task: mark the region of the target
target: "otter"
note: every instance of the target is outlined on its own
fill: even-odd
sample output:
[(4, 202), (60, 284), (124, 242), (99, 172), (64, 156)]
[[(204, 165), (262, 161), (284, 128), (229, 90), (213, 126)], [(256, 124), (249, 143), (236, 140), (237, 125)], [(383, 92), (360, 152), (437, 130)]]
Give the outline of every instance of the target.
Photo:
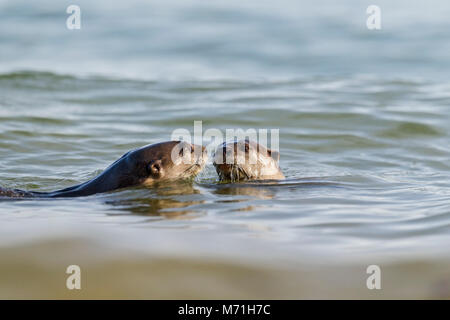
[(109, 166), (105, 171), (93, 179), (78, 185), (51, 192), (40, 192), (4, 189), (0, 188), (0, 197), (12, 197), (25, 198), (29, 197), (48, 198), (73, 197), (87, 196), (91, 195), (139, 185), (151, 186), (157, 181), (166, 180), (183, 179), (193, 177), (203, 169), (207, 159), (207, 155), (205, 147), (179, 141), (169, 141), (145, 146), (128, 152)]
[(278, 164), (279, 160), (279, 152), (266, 148), (255, 142), (247, 139), (238, 141), (226, 142), (219, 146), (213, 156), (213, 164), (218, 174), (221, 181), (228, 180), (234, 181), (247, 180), (280, 180), (285, 178)]

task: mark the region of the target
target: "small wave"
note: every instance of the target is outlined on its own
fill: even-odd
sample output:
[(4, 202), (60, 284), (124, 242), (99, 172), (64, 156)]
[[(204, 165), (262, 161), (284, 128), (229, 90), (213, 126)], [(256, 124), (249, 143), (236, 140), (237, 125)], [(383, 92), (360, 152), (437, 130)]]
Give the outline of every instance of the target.
[(0, 73), (0, 80), (25, 80), (48, 79), (55, 79), (59, 80), (66, 79), (76, 79), (76, 77), (72, 75), (66, 74), (60, 74), (47, 71), (39, 71), (23, 70), (21, 71), (16, 71), (4, 73)]
[(433, 126), (422, 123), (414, 122), (402, 122), (394, 127), (386, 130), (381, 131), (378, 135), (387, 138), (408, 138), (412, 136), (424, 136), (424, 137), (428, 136), (432, 137), (441, 136), (444, 134), (435, 126)]

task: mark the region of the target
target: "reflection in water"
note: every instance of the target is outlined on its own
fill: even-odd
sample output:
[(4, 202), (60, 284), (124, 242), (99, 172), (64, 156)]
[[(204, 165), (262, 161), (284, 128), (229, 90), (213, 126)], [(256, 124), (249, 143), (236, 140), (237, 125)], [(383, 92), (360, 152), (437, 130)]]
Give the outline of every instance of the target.
[[(273, 199), (275, 195), (275, 190), (270, 189), (264, 186), (239, 184), (218, 184), (212, 187), (216, 189), (212, 192), (219, 195), (240, 195), (249, 196), (261, 199)], [(235, 201), (243, 201), (240, 199), (235, 199)]]
[(193, 186), (192, 181), (166, 181), (164, 182), (159, 182), (151, 188), (134, 188), (130, 190), (126, 190), (109, 195), (105, 203), (114, 207), (115, 211), (112, 215), (118, 215), (117, 211), (129, 213), (137, 215), (155, 216), (159, 216), (170, 219), (189, 219), (195, 217), (187, 214), (195, 212), (188, 209), (190, 206), (205, 202), (201, 200), (195, 200), (195, 195), (201, 193)]
[[(335, 182), (331, 180), (324, 180), (327, 178), (302, 178), (298, 179), (275, 180), (253, 181), (248, 181), (229, 183), (206, 184), (204, 185), (215, 190), (212, 192), (219, 195), (242, 195), (249, 196), (261, 199), (265, 199), (269, 200), (275, 198), (278, 192), (282, 192), (288, 189), (297, 188), (329, 187), (338, 187), (344, 185), (340, 182)], [(236, 199), (236, 201), (240, 201), (243, 199)]]
[[(200, 189), (205, 187), (205, 191), (217, 196), (213, 202), (232, 212), (241, 211), (252, 211), (265, 205), (261, 202), (253, 202), (259, 200), (274, 200), (278, 194), (290, 189), (324, 187), (338, 187), (338, 183), (326, 180), (322, 181), (318, 178), (310, 178), (306, 179), (289, 179), (281, 181), (252, 181), (232, 183), (210, 183), (186, 181), (179, 181), (159, 182), (151, 188), (132, 188), (104, 195), (106, 204), (112, 206), (114, 211), (107, 215), (115, 215), (128, 214), (159, 217), (163, 219), (192, 219), (203, 215), (201, 210), (191, 208), (194, 206), (208, 203), (204, 194)], [(226, 204), (234, 205), (228, 208)]]

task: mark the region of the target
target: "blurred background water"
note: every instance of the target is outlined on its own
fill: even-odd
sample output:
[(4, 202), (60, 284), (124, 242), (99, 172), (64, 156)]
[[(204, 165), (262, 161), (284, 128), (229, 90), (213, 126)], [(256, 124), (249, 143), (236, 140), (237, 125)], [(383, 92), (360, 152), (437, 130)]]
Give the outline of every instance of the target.
[[(275, 185), (220, 185), (211, 164), (191, 183), (168, 184), (157, 189), (134, 188), (91, 197), (67, 200), (0, 201), (0, 297), (131, 298), (235, 298), (450, 297), (449, 253), (450, 235), (450, 132), (449, 27), (450, 5), (445, 1), (280, 1), (76, 1), (14, 1), (0, 1), (0, 183), (1, 187), (51, 191), (90, 179), (127, 151), (135, 147), (170, 139), (173, 130), (179, 128), (193, 129), (194, 120), (203, 120), (203, 130), (210, 128), (280, 128), (281, 166), (288, 180)], [(65, 267), (77, 263), (88, 276), (80, 293), (65, 290)], [(373, 292), (366, 289), (366, 266), (377, 263), (383, 271), (383, 291)], [(366, 7), (374, 3), (381, 8), (382, 30), (366, 29)], [(81, 30), (66, 29), (67, 7), (72, 3), (81, 7)]]

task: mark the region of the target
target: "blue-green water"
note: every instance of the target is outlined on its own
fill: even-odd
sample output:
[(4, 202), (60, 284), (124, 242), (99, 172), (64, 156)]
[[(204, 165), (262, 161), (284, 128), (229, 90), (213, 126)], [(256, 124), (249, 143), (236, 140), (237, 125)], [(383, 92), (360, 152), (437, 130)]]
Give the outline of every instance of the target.
[[(450, 106), (449, 5), (444, 1), (425, 3), (418, 1), (377, 1), (382, 11), (382, 30), (373, 31), (366, 29), (366, 4), (359, 1), (282, 1), (177, 1), (77, 2), (82, 12), (82, 29), (70, 31), (65, 26), (67, 2), (43, 1), (0, 1), (0, 187), (50, 191), (89, 180), (129, 149), (169, 139), (176, 128), (193, 129), (194, 120), (203, 120), (203, 129), (280, 129), (281, 167), (288, 180), (275, 184), (245, 185), (221, 185), (211, 164), (191, 183), (173, 183), (157, 189), (134, 188), (85, 198), (59, 200), (0, 201), (0, 297), (78, 297), (64, 289), (66, 265), (79, 263), (84, 271), (101, 276), (88, 279), (83, 297), (245, 297), (371, 297), (365, 286), (365, 266), (375, 263), (388, 270), (382, 297), (449, 297), (448, 248), (450, 241)], [(347, 282), (329, 279), (333, 273)], [(128, 277), (131, 281), (113, 282), (119, 277)]]

